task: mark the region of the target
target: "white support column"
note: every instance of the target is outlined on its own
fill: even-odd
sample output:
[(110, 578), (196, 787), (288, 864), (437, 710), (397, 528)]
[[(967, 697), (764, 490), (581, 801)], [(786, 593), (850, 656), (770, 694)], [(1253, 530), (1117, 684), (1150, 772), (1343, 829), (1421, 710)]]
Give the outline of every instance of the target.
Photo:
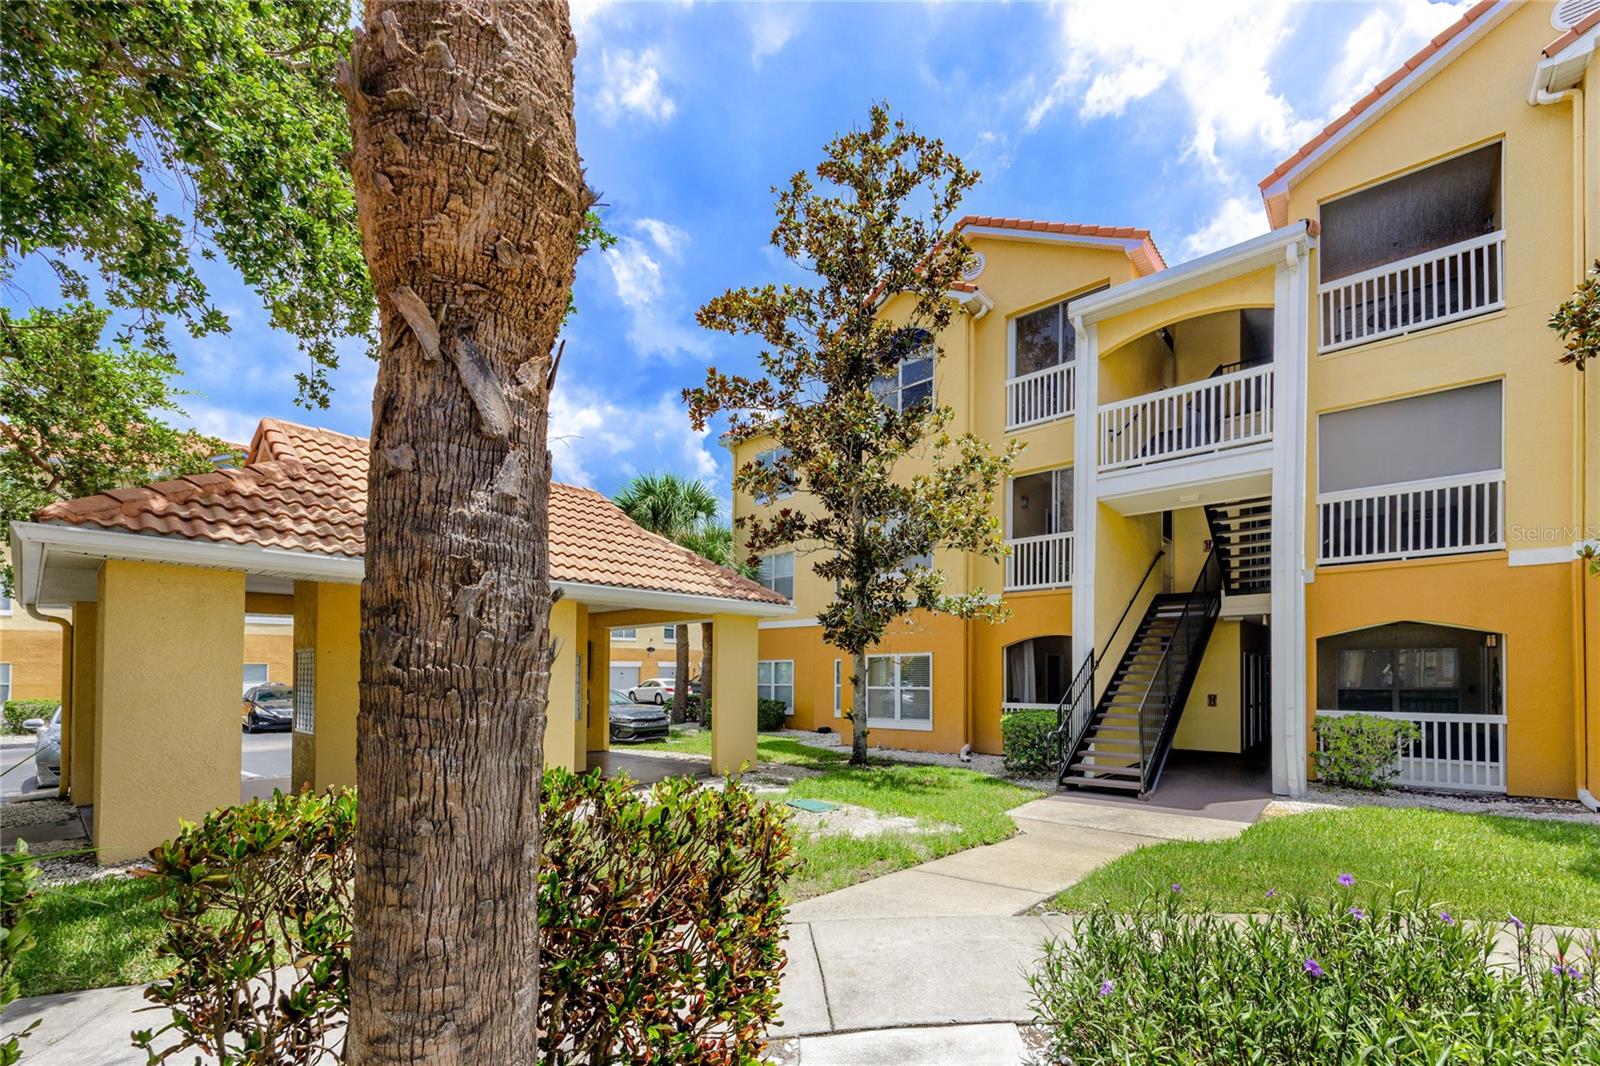
[(1072, 325), (1076, 332), (1076, 363), (1073, 404), (1074, 416), (1074, 557), (1072, 583), (1072, 624), (1071, 641), (1074, 675), (1095, 651), (1096, 559), (1098, 520), (1098, 473), (1097, 422), (1099, 361), (1097, 327), (1084, 325), (1081, 316), (1074, 316)]
[(1285, 260), (1276, 267), (1274, 332), (1275, 394), (1271, 553), (1272, 790), (1296, 798), (1305, 792), (1307, 742), (1305, 593), (1307, 390), (1309, 348), (1307, 248), (1297, 242), (1285, 248)]

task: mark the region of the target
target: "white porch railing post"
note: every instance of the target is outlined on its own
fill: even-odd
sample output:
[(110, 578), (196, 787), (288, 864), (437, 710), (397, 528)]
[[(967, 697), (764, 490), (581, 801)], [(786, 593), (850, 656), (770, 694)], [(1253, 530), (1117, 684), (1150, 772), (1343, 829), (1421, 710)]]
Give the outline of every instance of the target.
[(1073, 533), (1065, 532), (1005, 540), (1010, 552), (1005, 561), (1005, 591), (1016, 591), (1070, 586), (1072, 580), (1073, 558)]
[(1006, 430), (1014, 430), (1069, 416), (1074, 410), (1075, 367), (1073, 363), (1065, 363), (1008, 379), (1006, 383)]
[(1318, 563), (1343, 563), (1401, 559), (1501, 549), (1505, 547), (1505, 472), (1498, 471), (1318, 494)]
[(1331, 281), (1318, 286), (1319, 350), (1325, 353), (1494, 310), (1505, 305), (1504, 231), (1497, 231)]
[(1333, 718), (1365, 713), (1412, 722), (1419, 728), (1418, 740), (1400, 743), (1396, 754), (1398, 773), (1392, 783), (1404, 786), (1501, 793), (1506, 792), (1507, 734), (1507, 716), (1451, 713), (1395, 712), (1370, 712), (1319, 710), (1316, 716)]
[(1099, 469), (1106, 472), (1268, 442), (1272, 440), (1274, 416), (1274, 367), (1271, 363), (1100, 406), (1097, 415)]

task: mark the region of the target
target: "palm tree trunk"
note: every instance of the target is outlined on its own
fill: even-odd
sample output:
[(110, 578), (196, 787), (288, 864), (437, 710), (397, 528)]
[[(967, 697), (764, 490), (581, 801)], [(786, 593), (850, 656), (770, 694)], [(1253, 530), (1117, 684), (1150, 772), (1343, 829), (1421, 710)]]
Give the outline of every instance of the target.
[(489, 0), (366, 0), (365, 27), (339, 80), (349, 102), (353, 175), (364, 250), (380, 305), (382, 349), (374, 402), (362, 610), (360, 724), (356, 772), (361, 799), (347, 1063), (531, 1063), (536, 1057), (538, 960), (536, 892), (543, 732), (550, 661), (547, 414), (553, 344), (567, 305), (582, 218), (592, 201), (578, 163), (573, 118), (572, 39), (566, 3), (504, 4)]
[(689, 648), (687, 624), (680, 623), (674, 626), (675, 636), (675, 678), (671, 720), (676, 723), (682, 723), (687, 718), (687, 701), (689, 678)]
[(702, 688), (700, 700), (701, 713), (700, 717), (701, 725), (708, 721), (708, 710), (711, 706), (713, 669), (713, 623), (704, 621), (701, 625), (702, 646), (701, 684)]

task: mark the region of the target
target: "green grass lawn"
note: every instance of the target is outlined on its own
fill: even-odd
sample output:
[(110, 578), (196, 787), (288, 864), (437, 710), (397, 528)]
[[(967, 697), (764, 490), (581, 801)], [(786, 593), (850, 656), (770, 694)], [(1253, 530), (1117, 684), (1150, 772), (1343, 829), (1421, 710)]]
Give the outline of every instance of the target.
[[(823, 773), (796, 782), (773, 801), (804, 798), (860, 806), (882, 813), (916, 819), (924, 831), (893, 831), (867, 838), (803, 833), (796, 842), (803, 870), (786, 886), (792, 903), (972, 847), (1008, 839), (1016, 830), (1006, 811), (1039, 796), (1039, 792), (970, 770), (932, 765), (891, 763), (877, 758), (867, 767), (849, 767), (847, 750), (819, 747), (788, 738), (758, 735), (759, 762), (800, 765)], [(629, 745), (625, 750), (659, 750), (710, 755), (710, 732), (673, 729), (668, 741)]]
[(1154, 888), (1164, 891), (1177, 882), (1186, 897), (1208, 909), (1223, 912), (1262, 911), (1266, 892), (1324, 896), (1338, 889), (1335, 879), (1343, 872), (1357, 877), (1355, 891), (1369, 893), (1391, 886), (1408, 890), (1419, 885), (1458, 916), (1498, 920), (1512, 912), (1526, 922), (1600, 925), (1600, 826), (1429, 810), (1361, 807), (1266, 819), (1231, 841), (1157, 844), (1122, 856), (1056, 897), (1051, 904), (1059, 910), (1083, 910), (1105, 900), (1118, 909), (1130, 907)]
[(18, 962), (17, 975), (23, 997), (112, 985), (149, 982), (163, 975), (154, 950), (161, 931), (160, 905), (150, 882), (120, 875), (93, 881), (38, 889), (38, 908), (32, 918), (36, 942), (33, 949), (24, 953)]

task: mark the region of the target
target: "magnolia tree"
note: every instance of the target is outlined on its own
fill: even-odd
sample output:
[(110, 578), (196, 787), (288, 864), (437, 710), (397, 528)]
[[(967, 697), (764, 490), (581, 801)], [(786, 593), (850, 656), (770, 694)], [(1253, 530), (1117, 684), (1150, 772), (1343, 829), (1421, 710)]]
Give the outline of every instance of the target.
[[(816, 284), (732, 289), (701, 308), (697, 319), (708, 329), (757, 337), (763, 344), (760, 376), (729, 375), (710, 368), (704, 387), (684, 391), (696, 429), (724, 414), (735, 437), (771, 440), (767, 461), (743, 463), (734, 473), (734, 488), (770, 500), (794, 491), (793, 503), (737, 520), (750, 554), (792, 547), (809, 559), (816, 575), (835, 586), (835, 597), (818, 615), (826, 640), (851, 658), (853, 763), (865, 762), (867, 733), (867, 655), (895, 620), (918, 608), (965, 617), (998, 618), (1002, 609), (979, 589), (952, 594), (939, 570), (906, 562), (944, 547), (999, 558), (1004, 550), (994, 504), (996, 487), (1009, 470), (1015, 447), (996, 455), (981, 439), (951, 432), (952, 410), (935, 402), (932, 389), (899, 388), (902, 365), (927, 360), (931, 382), (941, 356), (937, 338), (955, 313), (948, 295), (972, 256), (952, 224), (961, 198), (978, 179), (940, 141), (918, 134), (880, 105), (872, 107), (868, 125), (832, 140), (813, 176), (802, 170), (778, 193), (773, 245), (816, 275)], [(893, 314), (878, 314), (892, 300)]]
[[(1564, 352), (1558, 363), (1574, 366), (1580, 372), (1585, 371), (1588, 361), (1600, 358), (1600, 260), (1597, 260), (1575, 292), (1554, 312), (1548, 324), (1564, 342)], [(1600, 544), (1589, 540), (1580, 547), (1579, 555), (1587, 561), (1591, 575), (1600, 577)]]

